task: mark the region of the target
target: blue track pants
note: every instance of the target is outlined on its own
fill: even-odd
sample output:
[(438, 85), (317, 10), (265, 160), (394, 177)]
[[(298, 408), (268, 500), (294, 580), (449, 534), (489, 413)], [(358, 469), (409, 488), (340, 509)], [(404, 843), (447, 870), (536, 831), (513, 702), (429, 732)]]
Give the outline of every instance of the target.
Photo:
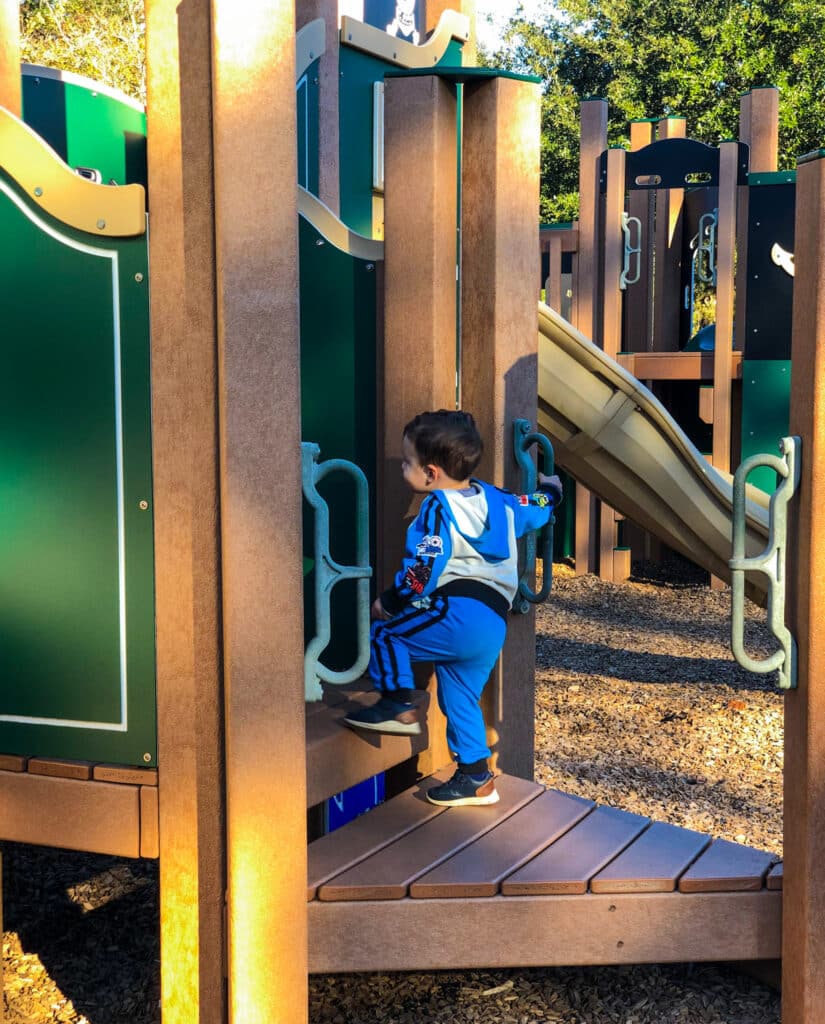
[(447, 720), (447, 742), (457, 761), (468, 764), (489, 757), (483, 717), (479, 703), (482, 692), (504, 643), (507, 624), (501, 616), (474, 598), (435, 596), (429, 609), (409, 608), (390, 620), (374, 622), (372, 626), (369, 671), (375, 687), (390, 694), (394, 690), (414, 687), (412, 662), (434, 662), (439, 705)]

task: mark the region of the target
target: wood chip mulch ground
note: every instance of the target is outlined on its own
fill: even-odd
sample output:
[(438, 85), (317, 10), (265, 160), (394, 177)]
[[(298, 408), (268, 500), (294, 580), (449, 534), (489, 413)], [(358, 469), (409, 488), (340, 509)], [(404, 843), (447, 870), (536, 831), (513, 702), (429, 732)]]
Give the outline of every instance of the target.
[[(729, 652), (730, 591), (711, 591), (698, 571), (677, 558), (661, 569), (643, 565), (629, 584), (608, 584), (557, 565), (552, 596), (537, 618), (536, 778), (552, 787), (781, 854), (782, 702), (770, 676), (755, 676), (737, 667)], [(158, 1024), (158, 947), (157, 865), (8, 844), (4, 845), (4, 1006), (9, 1024)], [(309, 1014), (311, 1024), (709, 1024), (780, 1024), (780, 998), (776, 991), (729, 966), (690, 964), (603, 968), (506, 970), (312, 977)], [(748, 649), (759, 658), (773, 650), (764, 630), (764, 611), (748, 607)], [(483, 944), (489, 936), (456, 936), (456, 941)]]

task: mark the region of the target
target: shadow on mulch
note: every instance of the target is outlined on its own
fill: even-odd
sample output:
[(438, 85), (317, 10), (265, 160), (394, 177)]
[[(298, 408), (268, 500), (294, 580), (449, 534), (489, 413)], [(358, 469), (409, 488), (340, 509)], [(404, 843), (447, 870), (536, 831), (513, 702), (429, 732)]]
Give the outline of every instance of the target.
[[(4, 930), (17, 933), (24, 953), (35, 954), (60, 992), (92, 1024), (156, 1024), (159, 1020), (159, 927), (157, 865), (154, 861), (125, 861), (119, 858), (77, 853), (7, 843), (2, 846), (3, 860)], [(54, 989), (34, 983), (16, 987), (11, 970), (7, 966), (6, 987), (10, 997), (11, 1021), (43, 1021), (75, 1019), (53, 1014)]]
[(776, 673), (757, 676), (741, 668), (729, 658), (705, 658), (645, 652), (635, 652), (631, 664), (617, 655), (614, 647), (604, 644), (544, 637), (547, 645), (541, 650), (540, 668), (543, 672), (557, 670), (606, 676), (638, 684), (674, 685), (683, 686), (710, 684), (736, 690), (756, 690), (773, 691), (776, 687)]

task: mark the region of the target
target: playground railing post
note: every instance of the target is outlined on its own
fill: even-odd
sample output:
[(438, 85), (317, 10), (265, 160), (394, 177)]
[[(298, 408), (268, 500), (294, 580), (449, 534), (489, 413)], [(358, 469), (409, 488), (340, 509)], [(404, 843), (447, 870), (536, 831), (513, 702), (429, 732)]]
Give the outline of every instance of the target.
[[(512, 423), (519, 417), (535, 424), (537, 407), (537, 333), (535, 283), (535, 255), (538, 251), (540, 93), (537, 84), (500, 78), (472, 82), (464, 86), (462, 205), (461, 384), (462, 404), (474, 413), (485, 441), (485, 456), (479, 473), (499, 486), (518, 490), (519, 472), (512, 451)], [(535, 612), (510, 617), (507, 642), (483, 697), (490, 745), (498, 769), (526, 778), (534, 777)]]
[(821, 523), (825, 496), (825, 324), (825, 154), (821, 150), (798, 163), (795, 227), (795, 268), (792, 353), (793, 367), (789, 432), (802, 438), (800, 491), (792, 507), (789, 577), (792, 582), (786, 623), (798, 641), (798, 688), (785, 695), (784, 837), (782, 1019), (785, 1024), (814, 1024), (821, 1020), (825, 996), (825, 863), (822, 853), (822, 838), (825, 825), (825, 678), (822, 668), (825, 652), (825, 534)]
[[(379, 429), (379, 493), (384, 497), (378, 510), (379, 548), (376, 583), (379, 592), (389, 585), (404, 553), (405, 530), (418, 506), (402, 478), (400, 449), (404, 424), (425, 409), (454, 408), (456, 401), (456, 338), (457, 114), (455, 88), (436, 75), (385, 80), (385, 281), (384, 304), (383, 407)], [(429, 750), (418, 758), (419, 771), (436, 770), (451, 761), (445, 737), (445, 724), (434, 698), (428, 709)], [(434, 691), (434, 677), (418, 681)]]
[[(599, 160), (607, 145), (607, 101), (602, 99), (586, 99), (580, 103), (580, 161), (579, 188), (580, 202), (578, 228), (578, 254), (576, 258), (576, 286), (574, 298), (574, 326), (598, 345), (600, 281), (601, 262), (599, 254), (600, 211)], [(588, 489), (577, 483), (576, 488), (575, 560), (577, 575), (596, 571), (596, 549), (594, 525), (596, 500)]]

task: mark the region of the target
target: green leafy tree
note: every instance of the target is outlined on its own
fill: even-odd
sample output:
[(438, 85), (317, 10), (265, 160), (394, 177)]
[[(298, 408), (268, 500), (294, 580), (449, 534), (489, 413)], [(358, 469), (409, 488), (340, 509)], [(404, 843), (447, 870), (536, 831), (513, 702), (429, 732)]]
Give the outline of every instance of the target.
[(21, 54), (23, 61), (73, 72), (118, 89), (145, 104), (144, 0), (25, 0), (21, 5)]
[(780, 88), (780, 167), (794, 167), (797, 156), (825, 144), (825, 64), (821, 57), (821, 41), (825, 36), (825, 4), (818, 0), (629, 0), (561, 0), (537, 22), (528, 22), (520, 11), (509, 25), (506, 44), (499, 53), (483, 55), (486, 63), (541, 76), (544, 84), (542, 135), (542, 219), (565, 221), (576, 214), (578, 182), (578, 104), (581, 97), (596, 96), (609, 100), (609, 144), (626, 144), (630, 119), (676, 115), (687, 117), (689, 136), (711, 144), (737, 136), (740, 95), (753, 88), (772, 84)]

